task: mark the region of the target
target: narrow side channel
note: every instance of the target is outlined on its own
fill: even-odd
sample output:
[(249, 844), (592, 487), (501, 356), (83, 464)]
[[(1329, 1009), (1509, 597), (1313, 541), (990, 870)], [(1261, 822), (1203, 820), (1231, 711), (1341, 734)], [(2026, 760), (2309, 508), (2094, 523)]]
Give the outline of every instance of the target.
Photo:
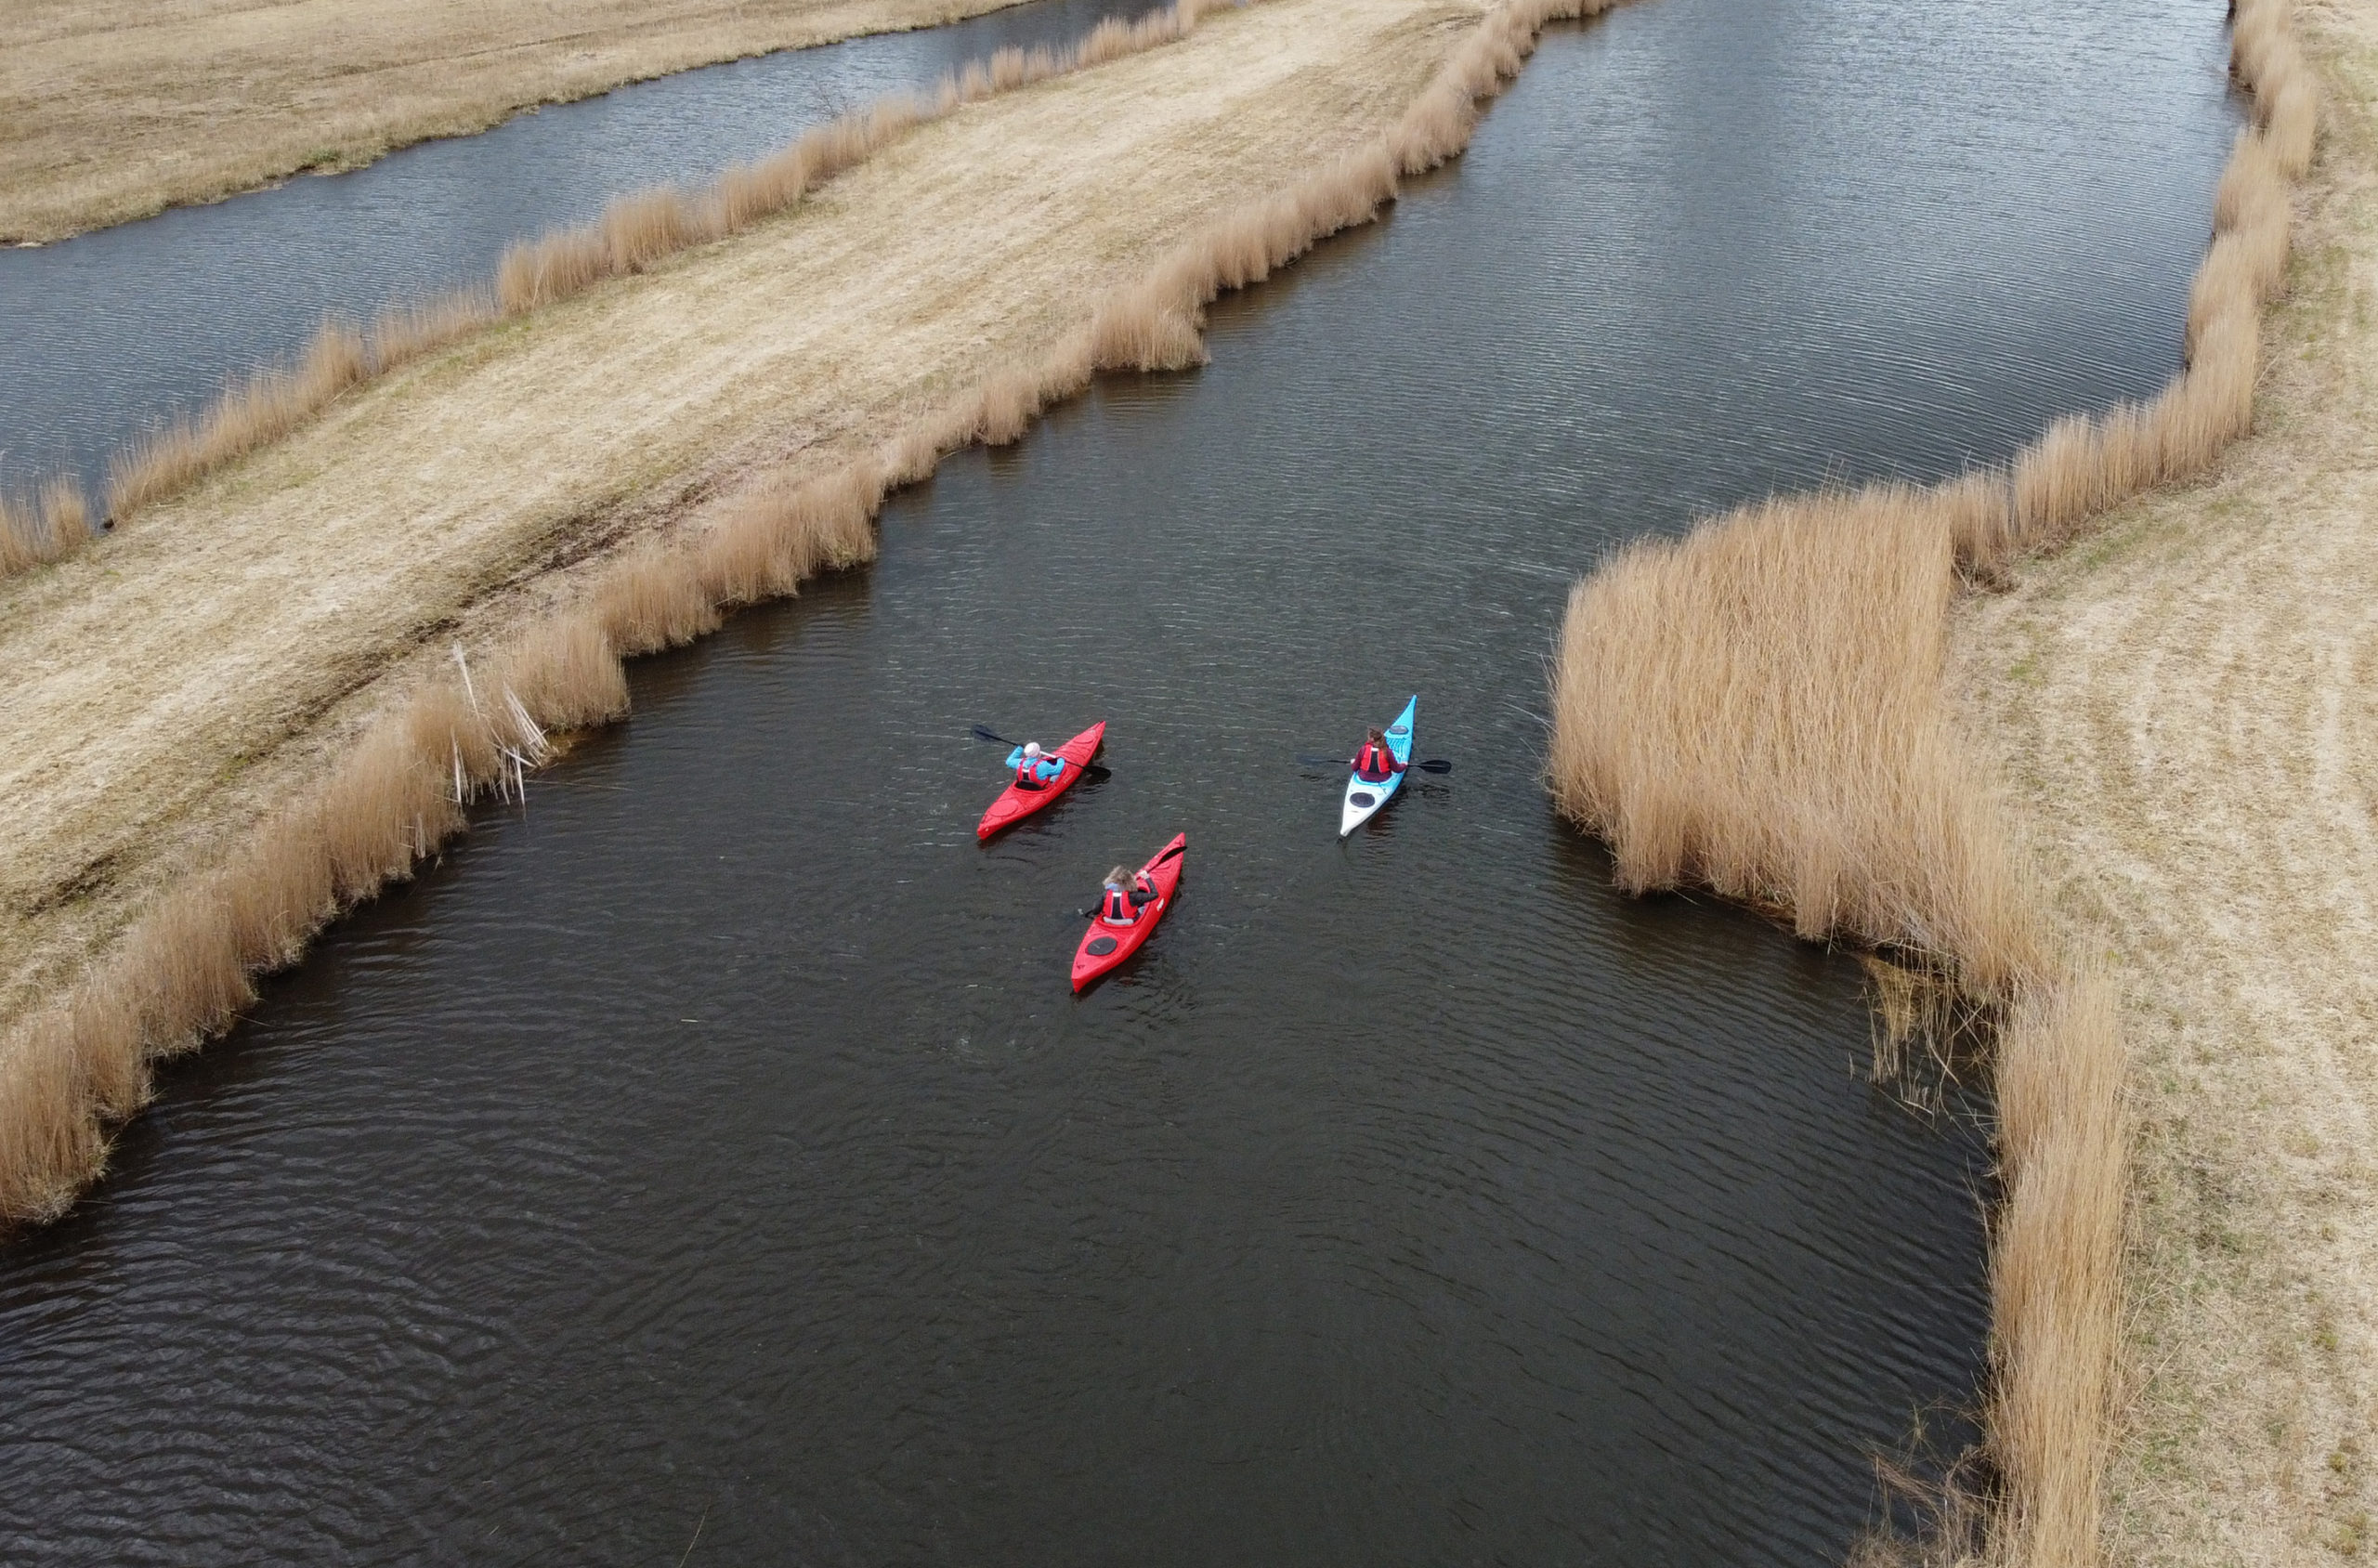
[[(392, 289), (386, 259), (307, 255), (307, 237), (281, 232), (274, 260), (281, 291), (303, 297), (395, 294), (363, 323), (355, 310), (331, 309), (292, 352), (232, 376), (206, 407), (164, 417), (122, 396), (126, 376), (190, 383), (219, 353), (161, 360), (150, 334), (118, 334), (97, 364), (69, 362), (68, 345), (120, 315), (113, 304), (144, 281), (105, 276), (104, 256), (89, 284), (77, 268), (93, 245), (62, 255), (0, 259), (0, 298), (32, 327), (5, 353), (48, 356), (23, 370), (20, 397), (11, 399), (0, 437), (38, 454), (93, 418), (56, 396), (114, 398), (98, 423), (116, 433), (104, 454), (103, 501), (95, 505), (87, 490), (101, 454), (88, 439), (74, 443), (67, 463), (20, 496), (0, 469), (0, 576), (49, 564), (86, 547), (98, 533), (314, 418), (346, 393), (499, 322), (561, 302), (605, 279), (648, 270), (676, 254), (734, 235), (789, 208), (918, 126), (989, 98), (1176, 41), (1195, 29), (1199, 6), (1194, 1), (1128, 20), (1108, 18), (1061, 42), (1006, 45), (947, 69), (938, 82), (892, 90), (863, 106), (829, 116), (795, 139), (692, 188), (655, 185), (610, 196), (594, 221), (519, 235), (506, 227), (503, 255), (487, 275), (436, 293), (418, 286), (421, 277), (469, 278), (469, 225), (407, 225), (416, 287)], [(279, 319), (246, 303), (254, 281), (242, 277), (231, 300), (195, 298), (203, 289), (168, 265), (141, 310), (179, 325), (163, 336), (182, 351), (191, 318), (224, 308), (250, 333)], [(1063, 3), (1032, 7), (1019, 21), (1068, 26), (1091, 7)], [(419, 253), (442, 238), (448, 245), (431, 265)], [(307, 265), (332, 269), (310, 279), (294, 275)], [(1032, 30), (1003, 25), (986, 37)]]

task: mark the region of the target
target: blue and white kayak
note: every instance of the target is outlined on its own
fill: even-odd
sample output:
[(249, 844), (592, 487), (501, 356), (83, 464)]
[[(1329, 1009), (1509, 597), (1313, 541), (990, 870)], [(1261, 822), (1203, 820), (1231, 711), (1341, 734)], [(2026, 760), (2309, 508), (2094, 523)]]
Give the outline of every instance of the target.
[[(1351, 772), (1342, 805), (1340, 834), (1342, 840), (1384, 807), (1399, 790), (1405, 775), (1400, 769), (1382, 779), (1367, 778), (1359, 772)], [(1408, 764), (1412, 755), (1417, 694), (1410, 699), (1396, 720), (1384, 731), (1387, 745), (1399, 763)]]

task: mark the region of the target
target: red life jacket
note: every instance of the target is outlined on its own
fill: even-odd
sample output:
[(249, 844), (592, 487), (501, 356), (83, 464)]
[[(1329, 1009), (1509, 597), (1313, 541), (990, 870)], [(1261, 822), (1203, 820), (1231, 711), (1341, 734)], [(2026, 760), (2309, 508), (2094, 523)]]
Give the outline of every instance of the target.
[(1101, 916), (1109, 923), (1135, 924), (1139, 913), (1145, 905), (1154, 903), (1158, 895), (1155, 885), (1145, 873), (1136, 874), (1130, 889), (1106, 889)]
[(1043, 752), (1039, 758), (1028, 758), (1020, 763), (1016, 772), (1015, 782), (1018, 787), (1030, 791), (1038, 791), (1047, 788), (1047, 782), (1038, 777), (1037, 769), (1040, 762), (1053, 760), (1049, 753)]
[(1366, 741), (1358, 755), (1355, 770), (1368, 778), (1382, 779), (1395, 772), (1396, 759), (1388, 748)]

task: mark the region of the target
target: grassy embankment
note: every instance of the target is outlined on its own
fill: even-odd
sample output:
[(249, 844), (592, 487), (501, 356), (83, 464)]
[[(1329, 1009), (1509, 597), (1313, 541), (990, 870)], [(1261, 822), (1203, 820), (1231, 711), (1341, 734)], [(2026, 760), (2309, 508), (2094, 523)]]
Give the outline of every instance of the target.
[(308, 169), (351, 169), (423, 138), (477, 133), (526, 106), (568, 101), (692, 66), (863, 34), (936, 25), (1014, 3), (1011, 0), (16, 0), (0, 12), (0, 244), (39, 242), (149, 215), (172, 204), (212, 201)]
[(780, 216), (437, 347), (347, 395), (286, 438), (225, 465), (77, 556), (0, 584), (0, 666), (28, 675), (0, 689), (0, 790), (19, 805), (1, 820), (0, 1214), (22, 1222), (57, 1214), (103, 1166), (109, 1128), (145, 1103), (152, 1064), (229, 1023), (261, 971), (290, 961), (326, 920), (408, 869), (462, 826), (464, 805), (546, 755), (549, 732), (617, 718), (627, 705), (619, 658), (703, 634), (734, 605), (789, 592), (813, 570), (868, 558), (880, 502), (960, 444), (1013, 440), (1045, 402), (1081, 389), (1096, 371), (1199, 363), (1202, 306), (1380, 210), (1403, 176), (1433, 166), (1467, 144), (1482, 99), (1515, 73), (1543, 24), (1577, 7), (1539, 0), (1486, 9), (1457, 0), (1275, 0), (1210, 18), (1184, 41), (967, 106), (900, 137)]
[[(350, 390), (498, 321), (562, 301), (608, 278), (642, 272), (685, 250), (734, 235), (788, 208), (910, 130), (992, 97), (1172, 42), (1196, 26), (1195, 7), (1153, 15), (1136, 23), (1104, 21), (1069, 48), (1003, 49), (947, 78), (931, 92), (895, 94), (816, 127), (767, 159), (731, 169), (701, 190), (652, 188), (615, 198), (594, 223), (511, 245), (490, 283), (389, 307), (366, 328), (335, 317), (322, 322), (294, 364), (268, 364), (229, 386), (205, 411), (145, 437), (111, 460), (103, 514), (111, 526), (297, 427)], [(0, 488), (0, 577), (62, 560), (91, 542), (98, 521), (75, 478), (53, 476), (22, 501)]]
[(1996, 1493), (1940, 1551), (2020, 1564), (2090, 1564), (2101, 1554), (2102, 1487), (2119, 1377), (2127, 1130), (2123, 1038), (2103, 946), (2058, 919), (2043, 893), (2035, 859), (1947, 701), (1943, 662), (1960, 581), (1997, 580), (2101, 527), (2106, 508), (2155, 487), (2203, 479), (2253, 422), (2263, 305), (2286, 283), (2292, 181), (2310, 165), (2317, 117), (2316, 85), (2289, 33), (2285, 0), (2244, 0), (2235, 23), (2232, 69), (2255, 96), (2256, 120), (2226, 170), (2187, 322), (2188, 371), (2149, 404), (2060, 422), (2010, 466), (1925, 491), (1897, 486), (1765, 503), (1618, 555), (1573, 594), (1557, 670), (1550, 783), (1561, 808), (1611, 843), (1622, 882), (1639, 891), (1696, 882), (1788, 918), (1806, 938), (1861, 942), (1898, 958), (1940, 1004), (1978, 1009), (1993, 1019), (2001, 1202), (1992, 1218), (1993, 1370), (1985, 1423)]
[(2378, 766), (2378, 319), (2371, 300), (2378, 253), (2378, 6), (2356, 0), (2302, 7), (2297, 26), (2324, 88), (2322, 152), (2300, 196), (2289, 296), (2270, 314), (2254, 431), (2201, 485), (2153, 492), (2101, 519), (2079, 546), (2017, 564), (2011, 591), (1966, 603), (1952, 625), (1952, 685), (1978, 749), (1999, 764), (2045, 867), (2048, 916), (2067, 947), (2114, 955), (2133, 1120), (2124, 1326), (2106, 1538), (2116, 1561), (2183, 1564), (2362, 1561), (2378, 1543), (2378, 839), (2371, 817)]

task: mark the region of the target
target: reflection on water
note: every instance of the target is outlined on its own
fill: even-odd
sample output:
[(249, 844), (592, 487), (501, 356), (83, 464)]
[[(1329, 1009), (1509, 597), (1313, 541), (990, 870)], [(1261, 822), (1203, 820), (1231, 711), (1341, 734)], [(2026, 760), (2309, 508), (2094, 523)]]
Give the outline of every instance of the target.
[[(1927, 1125), (1867, 1088), (1856, 966), (1703, 900), (1618, 898), (1601, 852), (1553, 818), (1541, 793), (1543, 665), (1569, 578), (1605, 547), (1767, 490), (2002, 456), (2056, 412), (2150, 389), (2168, 372), (2225, 137), (2218, 7), (2145, 0), (1902, 5), (1878, 0), (1657, 0), (1552, 37), (1457, 170), (1417, 185), (1393, 216), (1216, 312), (1213, 366), (1189, 377), (1112, 379), (1011, 451), (964, 455), (886, 512), (883, 559), (635, 671), (636, 717), (597, 737), (421, 880), (348, 922), (124, 1136), (113, 1178), (69, 1222), (0, 1258), (0, 1532), (36, 1561), (675, 1561), (765, 1562), (1813, 1562), (1836, 1561), (1874, 1507), (1867, 1454), (1974, 1388), (1986, 1321), (1973, 1113)], [(1142, 957), (1078, 1001), (1065, 969), (1099, 873), (1186, 830), (1183, 897)], [(972, 834), (999, 767), (969, 725), (1052, 741), (1104, 716), (1114, 773), (986, 848)], [(1457, 761), (1340, 845), (1336, 778), (1292, 760), (1345, 745), (1418, 690), (1419, 751)]]
[(1008, 47), (1069, 44), (1108, 15), (1136, 16), (1156, 7), (1147, 0), (1033, 0), (961, 23), (737, 60), (622, 87), (598, 98), (530, 111), (480, 136), (421, 143), (348, 175), (298, 177), (280, 188), (210, 205), (187, 207), (40, 248), (0, 250), (0, 485), (25, 490), (33, 475), (74, 469), (97, 493), (110, 454), (152, 425), (198, 408), (228, 380), (299, 348), (326, 313), (367, 320), (385, 305), (487, 280), (510, 242), (592, 217), (613, 194), (659, 183), (695, 184), (789, 143), (804, 128)]

